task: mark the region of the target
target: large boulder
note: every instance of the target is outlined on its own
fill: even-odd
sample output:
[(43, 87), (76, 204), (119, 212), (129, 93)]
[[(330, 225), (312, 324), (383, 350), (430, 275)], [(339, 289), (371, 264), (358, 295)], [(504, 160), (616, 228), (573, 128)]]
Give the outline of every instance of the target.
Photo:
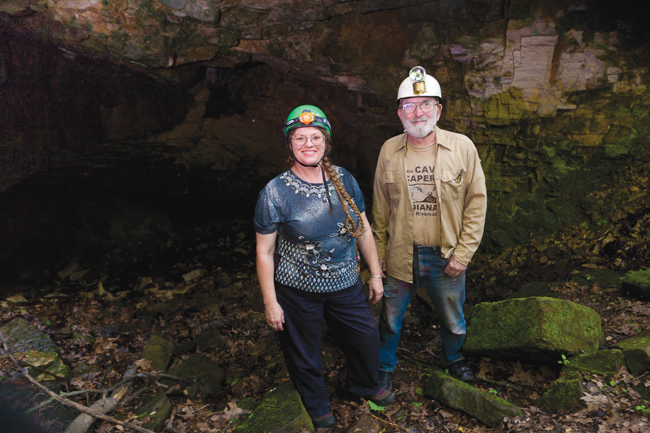
[(555, 362), (563, 355), (568, 357), (586, 353), (596, 352), (604, 336), (602, 329), (600, 316), (592, 309), (569, 301), (545, 297), (529, 297), (475, 305), (468, 318), (468, 328), (464, 351), (468, 354), (509, 359), (541, 360)]
[(450, 407), (464, 412), (477, 419), (488, 426), (493, 427), (500, 425), (504, 417), (513, 417), (523, 415), (518, 407), (512, 403), (458, 380), (439, 370), (434, 372), (425, 384), (425, 394), (440, 402), (445, 404)]

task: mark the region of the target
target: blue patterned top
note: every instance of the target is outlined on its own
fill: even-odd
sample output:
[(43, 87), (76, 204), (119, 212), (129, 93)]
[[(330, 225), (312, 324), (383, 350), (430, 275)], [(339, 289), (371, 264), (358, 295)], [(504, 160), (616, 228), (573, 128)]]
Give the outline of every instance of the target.
[[(355, 239), (344, 227), (346, 216), (331, 180), (328, 183), (334, 213), (331, 215), (324, 184), (311, 184), (301, 179), (289, 169), (270, 181), (260, 193), (255, 212), (254, 222), (256, 233), (269, 234), (277, 232), (275, 280), (284, 285), (311, 292), (332, 292), (352, 286), (358, 278)], [(333, 166), (346, 190), (361, 213), (365, 211), (365, 203), (357, 182), (347, 170)], [(348, 207), (350, 215), (358, 226), (359, 222), (353, 211)]]

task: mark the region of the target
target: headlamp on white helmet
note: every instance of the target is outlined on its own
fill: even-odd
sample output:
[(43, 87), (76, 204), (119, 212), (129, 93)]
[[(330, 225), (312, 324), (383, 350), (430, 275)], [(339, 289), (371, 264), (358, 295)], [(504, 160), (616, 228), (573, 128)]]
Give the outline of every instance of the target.
[(441, 89), (437, 80), (431, 76), (427, 74), (424, 68), (420, 66), (416, 66), (410, 70), (409, 77), (403, 80), (399, 88), (397, 99), (398, 101), (405, 98), (418, 97), (433, 97), (442, 98)]

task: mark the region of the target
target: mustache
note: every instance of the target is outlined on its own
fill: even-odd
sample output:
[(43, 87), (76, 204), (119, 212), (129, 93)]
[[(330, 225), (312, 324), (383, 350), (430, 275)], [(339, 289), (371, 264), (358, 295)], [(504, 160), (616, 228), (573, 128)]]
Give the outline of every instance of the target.
[(410, 123), (413, 123), (422, 121), (427, 122), (428, 120), (427, 116), (423, 116), (425, 115), (422, 116), (418, 118), (414, 118), (410, 120)]

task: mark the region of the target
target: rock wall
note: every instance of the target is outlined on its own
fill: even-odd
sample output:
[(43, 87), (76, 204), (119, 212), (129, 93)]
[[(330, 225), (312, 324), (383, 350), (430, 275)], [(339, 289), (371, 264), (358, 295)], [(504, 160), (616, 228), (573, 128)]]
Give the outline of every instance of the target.
[[(412, 66), (422, 65), (441, 82), (444, 97), (442, 127), (470, 135), (481, 154), (488, 181), (489, 209), (484, 247), (488, 250), (525, 242), (572, 224), (588, 224), (595, 232), (607, 227), (613, 215), (622, 210), (636, 218), (648, 212), (650, 199), (645, 191), (650, 170), (648, 74), (649, 36), (642, 16), (633, 4), (614, 4), (600, 0), (507, 1), (469, 0), (380, 0), (296, 2), (292, 0), (163, 0), (121, 1), (13, 0), (0, 4), (0, 27), (5, 36), (0, 55), (0, 106), (5, 111), (21, 98), (28, 102), (0, 125), (3, 156), (2, 188), (45, 166), (53, 166), (93, 142), (130, 139), (131, 148), (155, 152), (186, 170), (189, 188), (206, 188), (215, 202), (235, 195), (250, 206), (262, 181), (281, 170), (284, 148), (279, 126), (291, 109), (301, 103), (315, 103), (332, 119), (335, 143), (334, 160), (352, 170), (368, 197), (377, 154), (382, 141), (401, 131), (394, 102), (397, 87)], [(91, 99), (104, 101), (94, 105), (70, 93), (89, 94), (82, 80), (74, 80), (66, 59), (78, 65), (81, 57), (99, 59), (137, 72), (152, 81), (127, 79), (114, 86), (121, 96), (130, 95), (123, 104), (106, 103), (102, 91)], [(43, 68), (38, 49), (17, 64), (11, 39), (27, 33), (48, 46), (49, 57), (63, 58), (44, 70), (42, 78), (8, 90), (6, 84), (15, 67), (22, 71), (19, 83)], [(180, 88), (195, 98), (190, 111), (175, 89), (151, 98), (146, 86)], [(37, 83), (48, 83), (43, 92), (63, 110), (50, 109), (37, 98), (23, 98), (33, 93)], [(57, 134), (26, 118), (59, 125)], [(39, 161), (47, 154), (59, 158), (45, 165)], [(88, 70), (89, 77), (101, 77), (100, 69)], [(148, 140), (132, 141), (146, 134), (152, 135)]]

